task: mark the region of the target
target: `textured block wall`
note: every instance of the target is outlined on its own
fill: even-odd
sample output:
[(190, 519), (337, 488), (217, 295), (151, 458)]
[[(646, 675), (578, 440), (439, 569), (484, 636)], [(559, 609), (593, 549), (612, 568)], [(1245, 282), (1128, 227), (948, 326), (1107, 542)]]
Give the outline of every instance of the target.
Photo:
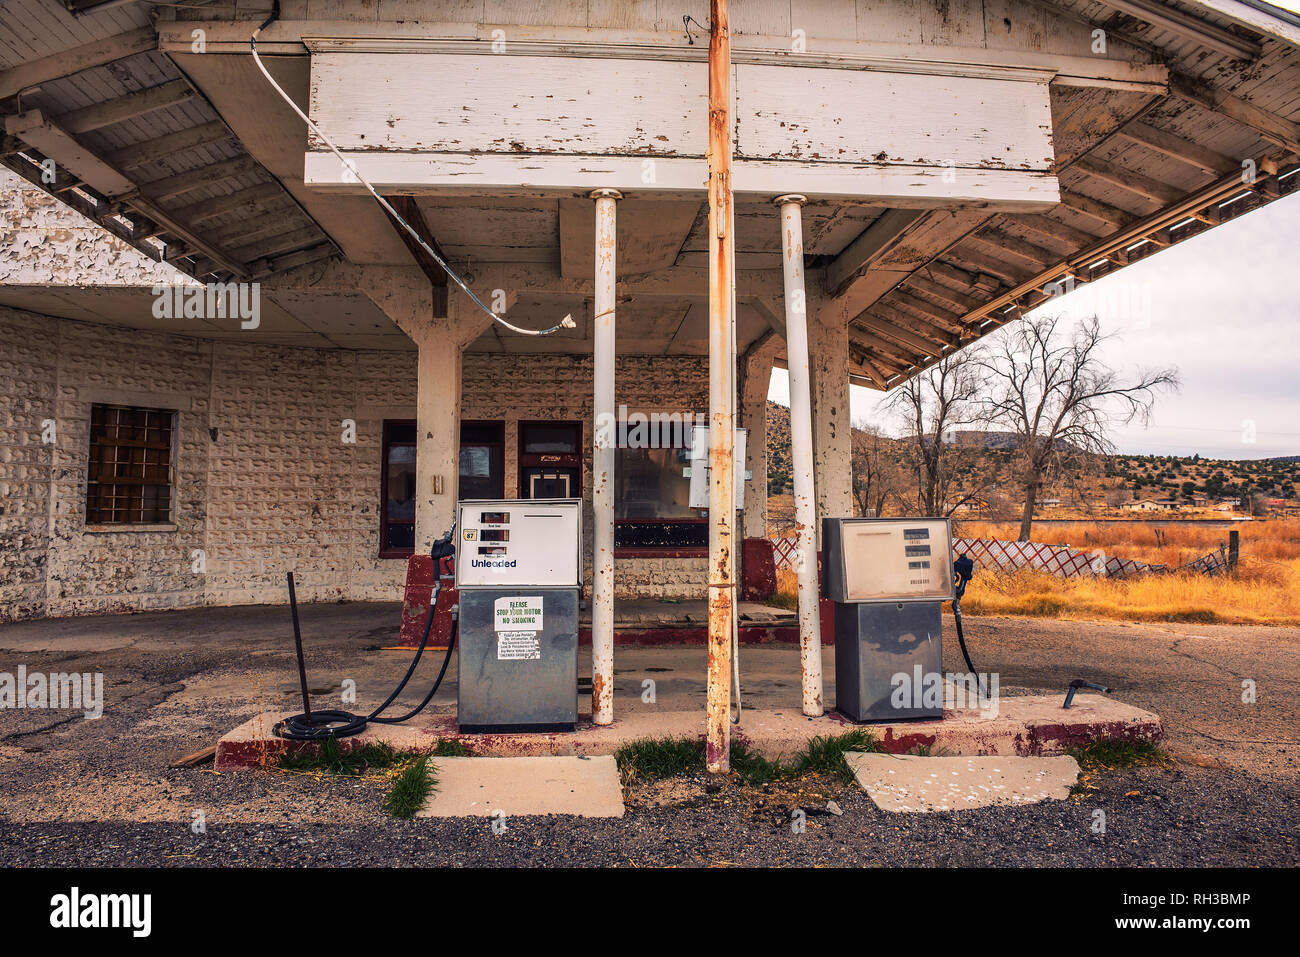
[[(283, 603), (285, 572), (293, 569), (303, 600), (397, 600), (406, 562), (378, 557), (382, 421), (415, 416), (415, 352), (352, 352), (252, 345), (73, 322), (0, 307), (0, 619), (254, 603)], [(85, 508), (90, 408), (96, 401), (178, 410), (173, 524), (141, 531), (86, 527)], [(519, 421), (573, 418), (584, 422), (584, 497), (590, 502), (591, 359), (585, 357), (468, 355), (464, 361), (462, 418), (505, 420), (506, 496), (515, 496)], [(707, 360), (693, 357), (624, 357), (618, 364), (618, 400), (632, 410), (703, 410), (707, 405)], [(706, 560), (702, 558), (620, 559), (616, 566), (618, 596), (704, 598)], [(55, 420), (55, 442), (42, 443), (42, 422)], [(356, 421), (355, 442), (343, 441), (346, 419)]]

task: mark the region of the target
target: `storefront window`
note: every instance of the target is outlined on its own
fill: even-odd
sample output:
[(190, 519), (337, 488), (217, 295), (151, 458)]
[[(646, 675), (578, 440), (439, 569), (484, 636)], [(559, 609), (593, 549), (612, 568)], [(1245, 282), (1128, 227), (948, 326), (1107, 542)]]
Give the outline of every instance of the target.
[(651, 436), (649, 444), (658, 447), (645, 447), (645, 431), (620, 426), (615, 463), (615, 545), (621, 549), (648, 550), (654, 552), (696, 552), (707, 547), (707, 510), (690, 507), (690, 431), (664, 429)]

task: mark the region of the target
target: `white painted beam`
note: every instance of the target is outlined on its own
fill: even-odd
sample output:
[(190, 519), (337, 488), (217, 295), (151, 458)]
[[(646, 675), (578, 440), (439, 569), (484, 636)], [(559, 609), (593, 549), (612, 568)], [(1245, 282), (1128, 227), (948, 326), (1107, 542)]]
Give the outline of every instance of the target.
[[(418, 195), (581, 195), (609, 183), (631, 198), (683, 199), (704, 196), (704, 159), (653, 158), (654, 181), (647, 183), (643, 175), (649, 158), (614, 156), (549, 156), (392, 153), (354, 151), (344, 154), (377, 190)], [(1048, 211), (1060, 201), (1056, 177), (1048, 172), (960, 167), (954, 177), (952, 167), (746, 160), (736, 159), (733, 170), (736, 197), (757, 200), (781, 194), (783, 188), (797, 187), (811, 199), (915, 209), (976, 205), (988, 211)], [(309, 152), (305, 156), (304, 181), (310, 188), (358, 194), (365, 192), (332, 153)]]
[(5, 119), (6, 131), (33, 147), (84, 183), (108, 197), (120, 196), (134, 191), (135, 184), (114, 167), (80, 144), (74, 137), (44, 116), (40, 110), (31, 110)]

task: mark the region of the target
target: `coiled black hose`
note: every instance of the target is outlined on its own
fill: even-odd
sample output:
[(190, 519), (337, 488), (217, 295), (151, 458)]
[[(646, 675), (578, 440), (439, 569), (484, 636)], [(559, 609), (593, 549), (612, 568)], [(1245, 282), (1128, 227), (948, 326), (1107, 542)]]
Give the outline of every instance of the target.
[[(414, 673), (428, 642), (442, 585), (441, 573), (443, 561), (455, 553), (451, 541), (455, 527), (450, 533), (435, 544), (431, 552), (438, 577), (430, 601), (428, 616), (420, 642), (404, 676), (385, 701), (369, 714), (363, 716), (341, 710), (312, 711), (310, 716), (304, 713), (291, 716), (279, 721), (273, 728), (273, 734), (282, 739), (300, 741), (315, 741), (352, 736), (361, 732), (371, 723), (394, 724), (405, 722), (423, 711), (437, 692), (445, 676), (456, 641), (458, 629), (458, 616), (454, 616), (445, 656), (435, 682), (423, 700), (413, 710), (399, 717), (381, 717), (382, 713), (388, 708), (403, 690)], [(291, 590), (291, 601), (295, 603), (294, 613), (296, 617), (296, 600)]]

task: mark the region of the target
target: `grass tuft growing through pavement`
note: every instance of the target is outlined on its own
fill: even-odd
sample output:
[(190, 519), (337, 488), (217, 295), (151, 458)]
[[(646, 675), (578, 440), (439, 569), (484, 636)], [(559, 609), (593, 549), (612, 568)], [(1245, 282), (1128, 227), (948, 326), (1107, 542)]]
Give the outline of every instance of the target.
[[(731, 769), (747, 785), (791, 780), (807, 776), (831, 776), (850, 784), (854, 778), (843, 756), (848, 751), (877, 751), (877, 744), (866, 729), (855, 729), (840, 735), (815, 737), (790, 761), (766, 758), (741, 742), (733, 742), (731, 749)], [(699, 739), (663, 737), (643, 739), (631, 742), (618, 750), (615, 755), (622, 779), (626, 782), (635, 779), (659, 779), (686, 775), (705, 770), (705, 744)]]
[(794, 768), (798, 775), (823, 775), (836, 777), (845, 783), (853, 783), (853, 774), (844, 757), (847, 751), (874, 752), (878, 750), (875, 740), (869, 731), (858, 728), (839, 735), (814, 737), (796, 758)]
[(635, 779), (657, 779), (680, 776), (703, 770), (705, 766), (705, 750), (703, 741), (687, 738), (660, 737), (635, 740), (619, 748), (614, 755), (623, 781)]
[(384, 800), (383, 808), (396, 818), (409, 819), (420, 810), (437, 785), (436, 768), (430, 762), (431, 757), (469, 756), (470, 750), (460, 741), (441, 739), (427, 752), (401, 751), (383, 743), (369, 743), (354, 747), (342, 747), (337, 739), (331, 737), (321, 741), (318, 747), (281, 755), (276, 768), (283, 771), (320, 776), (326, 774), (380, 781), (391, 780), (393, 784)]
[(1067, 753), (1075, 758), (1084, 772), (1102, 769), (1120, 769), (1138, 766), (1166, 766), (1173, 763), (1172, 756), (1157, 745), (1148, 741), (1113, 738), (1101, 738), (1081, 747), (1067, 749)]
[(281, 769), (302, 772), (328, 773), (343, 776), (362, 776), (371, 771), (382, 771), (409, 760), (412, 754), (398, 751), (383, 743), (369, 743), (356, 747), (343, 748), (335, 737), (323, 739), (316, 749), (307, 748), (280, 756), (278, 765)]
[(384, 807), (394, 818), (409, 819), (422, 809), (427, 799), (436, 787), (437, 779), (429, 762), (429, 757), (425, 754), (407, 765), (396, 779), (384, 802)]

